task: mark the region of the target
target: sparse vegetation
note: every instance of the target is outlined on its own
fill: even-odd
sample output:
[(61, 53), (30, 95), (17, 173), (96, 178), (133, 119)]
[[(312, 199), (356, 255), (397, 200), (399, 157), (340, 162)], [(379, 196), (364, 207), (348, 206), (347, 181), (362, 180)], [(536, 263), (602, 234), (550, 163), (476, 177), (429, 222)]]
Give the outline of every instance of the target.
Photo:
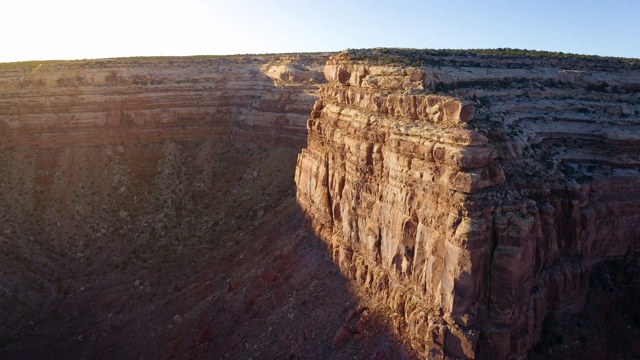
[[(350, 49), (341, 53), (355, 62), (373, 64), (395, 64), (407, 66), (446, 65), (454, 65), (461, 66), (467, 64), (478, 64), (476, 59), (502, 59), (517, 60), (522, 59), (559, 60), (571, 61), (580, 60), (586, 60), (603, 67), (622, 66), (634, 68), (640, 68), (640, 59), (577, 54), (568, 53), (507, 48), (485, 49), (408, 49), (386, 48), (376, 48), (372, 49)], [(491, 66), (491, 64), (484, 64), (484, 66)]]

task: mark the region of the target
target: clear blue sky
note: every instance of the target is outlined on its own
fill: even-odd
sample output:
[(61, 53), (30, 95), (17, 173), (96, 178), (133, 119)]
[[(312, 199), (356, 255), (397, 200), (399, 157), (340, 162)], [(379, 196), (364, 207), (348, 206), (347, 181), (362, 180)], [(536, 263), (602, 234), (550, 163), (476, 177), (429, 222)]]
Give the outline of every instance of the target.
[(527, 0), (445, 0), (433, 1), (297, 0), (119, 0), (101, 1), (79, 0), (9, 0), (0, 6), (1, 22), (0, 62), (29, 60), (98, 58), (131, 56), (231, 54), (336, 51), (349, 48), (388, 47), (428, 48), (492, 48), (503, 47), (640, 58), (640, 0)]

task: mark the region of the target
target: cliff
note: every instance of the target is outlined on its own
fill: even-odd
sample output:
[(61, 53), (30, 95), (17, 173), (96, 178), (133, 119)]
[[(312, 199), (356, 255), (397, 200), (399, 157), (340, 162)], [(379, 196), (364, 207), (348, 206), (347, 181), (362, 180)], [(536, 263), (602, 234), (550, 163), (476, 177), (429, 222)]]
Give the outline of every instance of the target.
[(299, 156), (296, 174), (297, 198), (315, 232), (327, 243), (335, 261), (345, 276), (358, 284), (364, 296), (388, 310), (395, 328), (418, 354), (431, 358), (522, 358), (541, 338), (544, 320), (551, 315), (578, 314), (584, 309), (591, 270), (603, 260), (637, 256), (640, 245), (640, 136), (640, 68), (635, 61), (541, 54), (502, 54), (376, 49), (347, 51), (331, 57), (324, 70), (329, 83), (323, 87), (308, 123), (308, 145)]

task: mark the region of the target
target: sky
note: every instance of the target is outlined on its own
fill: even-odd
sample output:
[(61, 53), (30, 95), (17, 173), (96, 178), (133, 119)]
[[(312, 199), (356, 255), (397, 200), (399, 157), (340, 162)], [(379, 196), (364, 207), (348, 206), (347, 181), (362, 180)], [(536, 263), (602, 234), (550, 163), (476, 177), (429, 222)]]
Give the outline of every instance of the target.
[(0, 6), (0, 62), (36, 60), (104, 58), (112, 57), (210, 55), (336, 51), (351, 48), (396, 47), (425, 49), (513, 48), (596, 55), (640, 58), (640, 1), (634, 0), (408, 0), (379, 1), (373, 0), (175, 0), (5, 0)]

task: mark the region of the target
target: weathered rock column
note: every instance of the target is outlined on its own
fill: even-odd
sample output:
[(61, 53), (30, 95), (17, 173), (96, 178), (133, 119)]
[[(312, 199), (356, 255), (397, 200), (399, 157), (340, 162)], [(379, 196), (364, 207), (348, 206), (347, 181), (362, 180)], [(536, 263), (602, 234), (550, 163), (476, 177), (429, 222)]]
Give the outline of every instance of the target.
[(470, 212), (467, 204), (470, 193), (504, 182), (503, 169), (492, 162), (494, 152), (483, 135), (465, 128), (464, 124), (473, 117), (473, 106), (446, 96), (405, 93), (398, 90), (423, 88), (424, 71), (411, 68), (367, 67), (342, 63), (338, 57), (328, 63), (325, 73), (330, 83), (322, 89), (322, 94), (308, 123), (309, 145), (299, 156), (296, 177), (299, 201), (316, 232), (327, 242), (340, 269), (379, 301), (390, 306), (395, 325), (409, 337), (414, 348), (423, 355), (474, 358), (479, 334), (479, 315), (484, 312), (486, 290), (482, 275), (487, 272), (492, 243), (487, 228), (492, 225), (482, 215)]

